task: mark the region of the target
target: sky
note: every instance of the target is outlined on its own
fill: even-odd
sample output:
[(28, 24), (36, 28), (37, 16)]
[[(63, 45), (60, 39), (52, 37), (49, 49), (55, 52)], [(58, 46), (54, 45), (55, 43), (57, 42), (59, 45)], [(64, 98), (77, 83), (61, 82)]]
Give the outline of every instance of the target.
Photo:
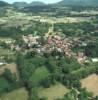
[(61, 1), (62, 0), (1, 0), (3, 1), (10, 2), (8, 3), (19, 2), (24, 1), (29, 3), (35, 1), (41, 1), (48, 4), (51, 3), (53, 3)]

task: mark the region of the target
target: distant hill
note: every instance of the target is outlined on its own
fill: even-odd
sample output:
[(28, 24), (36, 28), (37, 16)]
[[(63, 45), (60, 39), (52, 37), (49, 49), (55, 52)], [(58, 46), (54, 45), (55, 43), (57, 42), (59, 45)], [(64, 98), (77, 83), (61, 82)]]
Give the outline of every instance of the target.
[(14, 2), (13, 5), (14, 7), (21, 8), (33, 6), (41, 6), (46, 5), (42, 2), (36, 1), (37, 2), (32, 2), (28, 4), (29, 3), (23, 2)]
[(61, 5), (66, 5), (79, 6), (79, 5), (84, 6), (98, 6), (98, 0), (63, 0), (60, 2), (56, 4)]
[(37, 1), (33, 2), (32, 2), (28, 5), (31, 6), (42, 6), (47, 5), (45, 3)]
[(0, 7), (4, 7), (9, 6), (11, 5), (7, 3), (8, 2), (0, 1)]
[(29, 3), (24, 2), (15, 2), (14, 1), (13, 6), (19, 8), (23, 8), (29, 5), (27, 4)]

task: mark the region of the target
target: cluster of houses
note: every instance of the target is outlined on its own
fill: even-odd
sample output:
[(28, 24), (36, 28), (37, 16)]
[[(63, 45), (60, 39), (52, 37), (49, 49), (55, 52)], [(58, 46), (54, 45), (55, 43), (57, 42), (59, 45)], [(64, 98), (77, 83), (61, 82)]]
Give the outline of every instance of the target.
[(33, 36), (30, 34), (31, 35), (25, 36), (23, 34), (22, 38), (25, 43), (28, 44), (28, 47), (32, 47), (34, 45), (38, 45), (38, 43), (37, 39), (39, 39), (39, 36)]
[[(86, 59), (86, 56), (83, 54), (85, 53), (79, 52), (77, 54), (72, 51), (72, 47), (74, 46), (74, 43), (71, 39), (67, 38), (62, 38), (61, 36), (57, 35), (48, 35), (50, 36), (43, 38), (46, 39), (46, 43), (43, 45), (41, 45), (41, 41), (38, 40), (40, 40), (40, 36), (34, 36), (30, 34), (31, 35), (24, 36), (23, 34), (22, 39), (23, 40), (25, 45), (29, 47), (29, 50), (35, 50), (37, 53), (42, 54), (48, 52), (49, 53), (55, 49), (59, 52), (61, 52), (65, 54), (65, 57), (66, 55), (69, 59), (70, 58), (74, 56), (77, 60), (79, 63), (83, 63)], [(17, 49), (15, 50), (21, 50), (22, 47), (16, 46)]]
[(71, 49), (73, 45), (73, 42), (67, 38), (62, 39), (60, 36), (56, 35), (54, 36), (48, 36), (48, 38), (47, 42), (50, 48), (52, 48), (52, 47), (57, 49), (59, 52), (64, 52), (64, 54), (70, 58), (72, 55), (72, 50)]
[(56, 47), (58, 51), (63, 52), (65, 55), (66, 56), (69, 58), (73, 57), (77, 59), (77, 61), (81, 64), (85, 62), (87, 58), (83, 52), (79, 52), (75, 53), (72, 51), (72, 49), (74, 46), (74, 41), (69, 39), (70, 38), (66, 38), (62, 39), (60, 36), (56, 35), (54, 36), (49, 36), (48, 39), (48, 43), (51, 49), (51, 45), (52, 46)]
[[(65, 38), (58, 35), (48, 35), (48, 37), (46, 37), (42, 38), (46, 40), (44, 41), (46, 41), (44, 45), (42, 45), (40, 39), (41, 41), (41, 37), (39, 36), (34, 36), (31, 34), (30, 34), (26, 36), (22, 35), (24, 36), (22, 36), (23, 46), (19, 46), (19, 44), (15, 44), (15, 41), (13, 42), (10, 41), (10, 43), (9, 42), (6, 44), (10, 44), (11, 49), (12, 50), (20, 51), (24, 51), (24, 53), (25, 53), (31, 50), (32, 51), (34, 51), (34, 49), (37, 53), (42, 55), (44, 53), (50, 53), (54, 50), (56, 49), (57, 51), (63, 53), (66, 57), (70, 58), (72, 57), (76, 58), (79, 63), (81, 64), (85, 62), (86, 60), (87, 62), (87, 58), (83, 52), (76, 52), (78, 53), (73, 52), (72, 48), (74, 48), (77, 42), (78, 46), (79, 45), (81, 45), (81, 43), (78, 43), (79, 41), (76, 42), (76, 41), (73, 40), (65, 37)], [(98, 61), (97, 57), (96, 59), (92, 59), (92, 62), (98, 62)], [(83, 43), (82, 42), (82, 47), (84, 44), (84, 46), (88, 45)]]
[(38, 43), (37, 39), (39, 39), (38, 35), (37, 37), (36, 35), (35, 37), (30, 34), (31, 35), (24, 36), (23, 34), (22, 39), (22, 40), (24, 43), (23, 42), (24, 46), (20, 46), (17, 44), (13, 43), (10, 45), (11, 49), (11, 50), (22, 51), (20, 50), (25, 49), (25, 46), (29, 48), (32, 48), (33, 45), (38, 45)]

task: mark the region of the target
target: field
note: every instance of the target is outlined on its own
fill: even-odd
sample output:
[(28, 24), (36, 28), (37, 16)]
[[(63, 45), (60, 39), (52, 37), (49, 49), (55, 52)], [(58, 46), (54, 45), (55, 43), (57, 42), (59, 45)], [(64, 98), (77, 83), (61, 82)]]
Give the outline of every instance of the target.
[(16, 90), (4, 95), (0, 98), (0, 100), (27, 100), (28, 98), (28, 94), (26, 90), (24, 89), (26, 88), (22, 88), (17, 90)]
[(37, 68), (37, 69), (33, 75), (32, 74), (31, 80), (32, 84), (37, 84), (41, 81), (40, 80), (44, 79), (49, 75), (49, 71), (44, 67), (40, 67), (42, 68)]
[(6, 49), (0, 48), (0, 56), (7, 55), (12, 55), (14, 53), (8, 49)]
[(11, 40), (12, 41), (14, 40), (8, 37), (0, 37), (0, 41), (2, 42), (9, 41)]
[(7, 64), (3, 66), (0, 67), (0, 75), (3, 74), (3, 73), (5, 69), (9, 69), (12, 73), (16, 74), (17, 77), (19, 77), (18, 74), (17, 67), (15, 63), (10, 63), (12, 64)]
[(98, 76), (95, 74), (89, 76), (86, 78), (81, 80), (82, 86), (82, 87), (86, 87), (88, 91), (93, 92), (93, 93), (95, 96), (98, 95)]
[(51, 88), (45, 88), (47, 89), (43, 88), (42, 88), (38, 91), (40, 91), (39, 94), (40, 97), (45, 97), (49, 99), (47, 100), (54, 100), (58, 98), (62, 98), (69, 90), (64, 86), (62, 84), (58, 83), (59, 84), (49, 87)]

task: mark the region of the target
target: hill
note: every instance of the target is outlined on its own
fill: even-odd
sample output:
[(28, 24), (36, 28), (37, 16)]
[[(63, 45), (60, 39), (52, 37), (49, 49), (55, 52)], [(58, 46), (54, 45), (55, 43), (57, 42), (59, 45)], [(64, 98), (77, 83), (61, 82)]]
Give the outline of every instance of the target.
[(7, 3), (8, 2), (0, 1), (0, 7), (5, 7), (11, 5)]
[(29, 3), (23, 2), (14, 2), (13, 5), (14, 7), (21, 8), (29, 7), (36, 6), (41, 6), (46, 5), (42, 2), (37, 1)]
[(45, 5), (45, 3), (37, 1), (33, 2), (32, 2), (28, 5), (31, 6), (41, 6)]
[(15, 2), (14, 1), (13, 6), (19, 8), (23, 8), (29, 5), (25, 2)]
[(56, 4), (61, 5), (65, 5), (78, 6), (98, 6), (98, 0), (63, 0), (58, 3)]

